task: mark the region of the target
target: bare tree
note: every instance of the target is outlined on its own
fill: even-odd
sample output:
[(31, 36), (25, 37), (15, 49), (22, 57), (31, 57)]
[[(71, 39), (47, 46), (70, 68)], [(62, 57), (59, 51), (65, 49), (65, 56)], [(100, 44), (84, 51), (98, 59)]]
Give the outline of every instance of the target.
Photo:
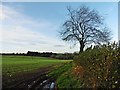
[(63, 25), (63, 29), (60, 32), (60, 34), (62, 38), (62, 40), (69, 41), (73, 41), (74, 43), (78, 42), (80, 45), (80, 52), (82, 52), (83, 51), (85, 46), (88, 44), (94, 43), (97, 44), (108, 42), (111, 38), (110, 36), (110, 32), (108, 28), (104, 26), (104, 21), (103, 17), (99, 15), (99, 13), (95, 10), (91, 10), (90, 8), (85, 6), (81, 6), (80, 8), (74, 10), (69, 7), (67, 9), (69, 13), (68, 12), (69, 18), (69, 19), (65, 21)]

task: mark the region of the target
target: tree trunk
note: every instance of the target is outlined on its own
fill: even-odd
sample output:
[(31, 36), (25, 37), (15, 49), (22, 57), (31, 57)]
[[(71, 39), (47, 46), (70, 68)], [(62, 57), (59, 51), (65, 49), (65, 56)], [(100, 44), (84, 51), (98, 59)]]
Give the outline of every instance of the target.
[(80, 49), (79, 54), (81, 51), (82, 53), (84, 49), (84, 45), (85, 46), (83, 41), (80, 41)]

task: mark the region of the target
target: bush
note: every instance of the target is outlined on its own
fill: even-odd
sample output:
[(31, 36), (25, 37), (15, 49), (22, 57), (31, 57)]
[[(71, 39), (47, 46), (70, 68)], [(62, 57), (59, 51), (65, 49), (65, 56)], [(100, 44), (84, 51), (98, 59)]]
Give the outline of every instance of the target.
[(73, 59), (73, 54), (67, 53), (62, 54), (52, 55), (50, 56), (53, 58), (65, 60)]
[(74, 61), (76, 65), (76, 66), (80, 66), (84, 69), (84, 73), (82, 77), (80, 78), (83, 82), (82, 87), (87, 88), (120, 88), (119, 81), (120, 78), (118, 70), (119, 70), (120, 66), (120, 47), (119, 49), (116, 45), (112, 44), (113, 45), (106, 45), (94, 47), (94, 48), (81, 53), (80, 54), (80, 55), (75, 57), (74, 60)]

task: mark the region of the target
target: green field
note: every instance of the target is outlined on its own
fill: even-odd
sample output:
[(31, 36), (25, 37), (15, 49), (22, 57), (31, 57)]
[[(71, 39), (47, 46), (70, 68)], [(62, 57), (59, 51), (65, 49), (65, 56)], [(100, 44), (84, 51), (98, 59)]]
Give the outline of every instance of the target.
[(69, 60), (59, 60), (50, 58), (40, 57), (23, 56), (2, 56), (2, 72), (3, 76), (7, 76), (11, 77), (12, 76), (20, 73), (29, 72), (39, 69), (43, 67), (48, 67), (46, 66), (54, 65), (67, 62), (71, 61)]

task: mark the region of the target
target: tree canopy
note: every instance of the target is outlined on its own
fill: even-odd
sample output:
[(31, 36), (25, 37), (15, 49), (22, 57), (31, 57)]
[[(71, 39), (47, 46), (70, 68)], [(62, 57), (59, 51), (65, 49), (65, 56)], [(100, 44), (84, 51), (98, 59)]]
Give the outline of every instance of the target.
[(84, 6), (80, 6), (82, 7), (75, 9), (70, 8), (72, 7), (67, 7), (69, 17), (70, 18), (63, 23), (63, 27), (61, 31), (60, 30), (60, 35), (62, 39), (62, 40), (67, 41), (71, 41), (75, 43), (77, 43), (78, 42), (80, 46), (80, 52), (82, 52), (87, 44), (93, 44), (91, 43), (99, 44), (109, 42), (110, 38), (111, 40), (110, 33), (109, 29), (105, 26), (104, 22), (104, 18), (100, 15), (98, 11), (90, 9), (91, 8)]

